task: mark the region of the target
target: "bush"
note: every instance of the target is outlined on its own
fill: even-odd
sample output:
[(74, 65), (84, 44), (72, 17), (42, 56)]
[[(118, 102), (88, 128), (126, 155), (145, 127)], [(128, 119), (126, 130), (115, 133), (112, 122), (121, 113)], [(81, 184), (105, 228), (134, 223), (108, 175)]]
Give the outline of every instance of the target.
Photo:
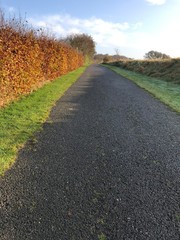
[(78, 68), (83, 65), (84, 61), (83, 55), (72, 47), (53, 37), (40, 30), (35, 30), (29, 27), (26, 22), (19, 19), (12, 18), (7, 20), (1, 10), (0, 13), (0, 90), (1, 94), (0, 99), (0, 107), (18, 98), (23, 95), (27, 94), (43, 85), (47, 82)]
[(103, 58), (103, 63), (107, 63), (111, 61), (110, 55), (109, 57), (108, 55)]
[(113, 63), (112, 61), (111, 65), (118, 66), (121, 68), (132, 71), (140, 73), (145, 75), (162, 79), (168, 82), (173, 82), (177, 84), (180, 84), (180, 60), (178, 57), (177, 59), (173, 59), (159, 60), (127, 60), (115, 62)]

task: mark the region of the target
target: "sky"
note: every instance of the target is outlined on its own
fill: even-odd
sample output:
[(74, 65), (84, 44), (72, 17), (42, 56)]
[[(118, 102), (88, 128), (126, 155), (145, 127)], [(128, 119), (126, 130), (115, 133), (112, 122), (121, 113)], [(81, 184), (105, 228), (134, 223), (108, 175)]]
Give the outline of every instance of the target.
[(58, 38), (61, 38), (73, 33), (84, 33), (92, 36), (96, 44), (96, 52), (99, 53), (114, 55), (118, 49), (119, 54), (132, 58), (138, 59), (142, 59), (146, 53), (152, 50), (161, 52), (171, 56), (172, 57), (180, 57), (180, 0), (95, 0), (29, 0), (0, 0), (0, 7), (6, 12), (7, 16), (20, 16), (28, 21), (34, 28), (46, 28)]

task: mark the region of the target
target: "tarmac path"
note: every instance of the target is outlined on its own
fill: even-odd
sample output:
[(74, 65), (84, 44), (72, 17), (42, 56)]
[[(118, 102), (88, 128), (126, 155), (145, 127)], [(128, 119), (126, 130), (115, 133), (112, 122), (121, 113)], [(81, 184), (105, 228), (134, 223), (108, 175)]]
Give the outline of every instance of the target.
[(132, 240), (180, 240), (180, 234), (180, 120), (180, 116), (154, 98), (148, 93), (138, 87), (134, 83), (99, 65), (92, 65), (86, 71), (56, 104), (42, 130), (20, 151), (16, 163), (0, 180), (0, 240), (7, 240)]

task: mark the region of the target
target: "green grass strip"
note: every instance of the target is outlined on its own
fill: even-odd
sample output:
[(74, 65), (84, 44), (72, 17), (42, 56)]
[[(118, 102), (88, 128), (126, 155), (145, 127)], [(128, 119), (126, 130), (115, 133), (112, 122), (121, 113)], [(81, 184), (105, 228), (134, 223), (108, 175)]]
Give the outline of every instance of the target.
[(158, 79), (150, 77), (131, 71), (122, 69), (118, 67), (103, 64), (103, 66), (110, 68), (110, 69), (132, 81), (142, 88), (148, 91), (162, 102), (169, 106), (170, 107), (177, 112), (180, 113), (180, 85), (168, 82)]
[(87, 67), (87, 65), (65, 75), (54, 81), (45, 85), (41, 88), (29, 95), (18, 100), (4, 108), (0, 110), (0, 125), (1, 123), (0, 132), (0, 175), (4, 174), (5, 171), (14, 163), (17, 156), (18, 151), (25, 143), (36, 131), (41, 129), (42, 123), (46, 120), (49, 115), (51, 109), (55, 104), (55, 103), (64, 93), (80, 76), (85, 70)]

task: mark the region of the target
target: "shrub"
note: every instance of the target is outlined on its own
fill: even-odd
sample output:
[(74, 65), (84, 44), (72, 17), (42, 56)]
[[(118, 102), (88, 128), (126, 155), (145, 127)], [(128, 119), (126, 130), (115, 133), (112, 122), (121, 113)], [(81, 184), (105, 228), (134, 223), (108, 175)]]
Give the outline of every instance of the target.
[(153, 60), (128, 60), (120, 61), (113, 63), (111, 63), (111, 65), (118, 66), (121, 68), (132, 71), (141, 73), (142, 74), (149, 76), (158, 78), (164, 80), (168, 82), (173, 82), (177, 84), (180, 84), (180, 58), (176, 58), (178, 59), (169, 59), (163, 60), (165, 59)]
[(111, 61), (111, 60), (110, 56), (106, 55), (103, 59), (103, 63), (107, 63)]
[(0, 93), (1, 91), (0, 100), (0, 106), (2, 106), (40, 87), (46, 83), (83, 65), (84, 61), (83, 55), (72, 47), (53, 37), (40, 30), (35, 30), (29, 27), (26, 21), (19, 19), (12, 18), (10, 19), (6, 19), (3, 12), (0, 9)]

